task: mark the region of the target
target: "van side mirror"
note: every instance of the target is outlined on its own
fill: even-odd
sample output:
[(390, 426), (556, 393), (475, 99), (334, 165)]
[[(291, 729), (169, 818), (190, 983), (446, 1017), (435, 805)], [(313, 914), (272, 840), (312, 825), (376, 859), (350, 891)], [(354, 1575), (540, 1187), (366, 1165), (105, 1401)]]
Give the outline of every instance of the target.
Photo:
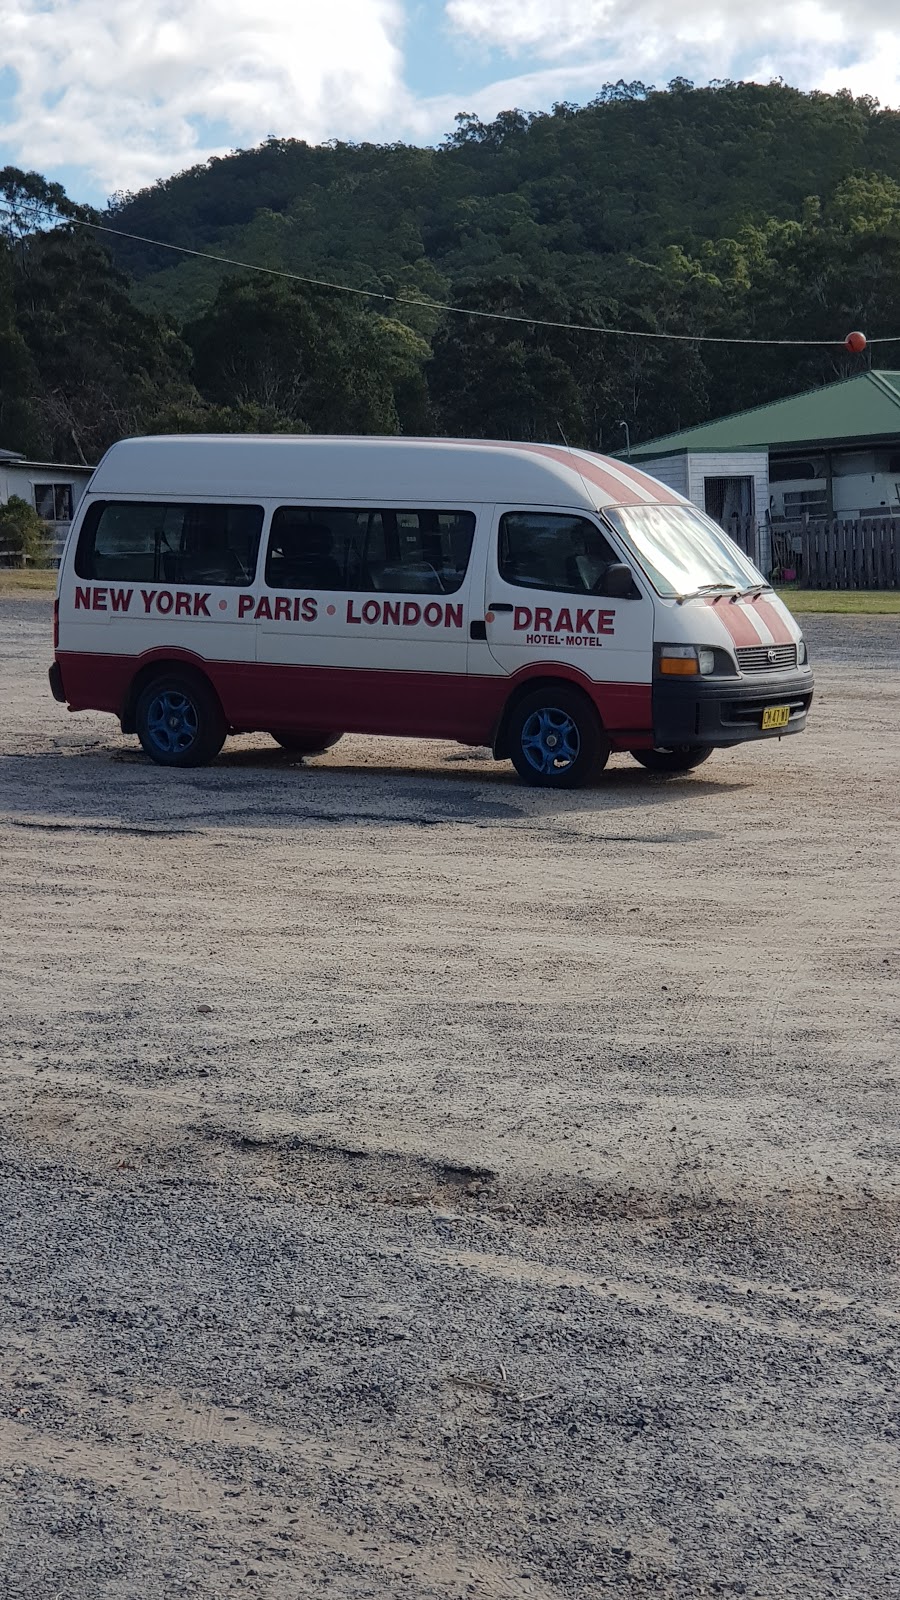
[(632, 572), (629, 566), (623, 563), (613, 563), (607, 568), (602, 580), (598, 593), (611, 598), (640, 598), (639, 592), (634, 582)]

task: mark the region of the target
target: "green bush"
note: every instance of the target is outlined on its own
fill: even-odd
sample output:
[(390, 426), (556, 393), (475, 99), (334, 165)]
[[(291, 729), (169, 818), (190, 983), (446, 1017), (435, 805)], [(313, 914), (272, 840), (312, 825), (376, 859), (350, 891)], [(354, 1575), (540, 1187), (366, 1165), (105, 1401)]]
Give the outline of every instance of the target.
[(19, 555), (32, 564), (45, 566), (49, 563), (50, 551), (47, 526), (34, 509), (21, 497), (13, 495), (6, 504), (0, 506), (0, 550)]

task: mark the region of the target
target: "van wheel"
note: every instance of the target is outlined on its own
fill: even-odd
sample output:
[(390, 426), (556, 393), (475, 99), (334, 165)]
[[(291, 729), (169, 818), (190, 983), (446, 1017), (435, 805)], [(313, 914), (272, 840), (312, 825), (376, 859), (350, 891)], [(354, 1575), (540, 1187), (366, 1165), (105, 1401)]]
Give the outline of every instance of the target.
[(649, 771), (664, 774), (673, 774), (686, 772), (694, 769), (707, 760), (713, 752), (711, 748), (685, 745), (666, 749), (636, 750), (630, 752), (634, 759)]
[(343, 736), (341, 733), (292, 733), (271, 731), (270, 736), (285, 750), (298, 755), (318, 755), (333, 747)]
[(587, 699), (576, 690), (561, 685), (536, 691), (522, 698), (513, 708), (508, 725), (508, 744), (509, 754), (520, 778), (529, 785), (552, 788), (574, 788), (586, 783), (594, 773), (606, 765), (610, 750), (595, 710)]
[(200, 677), (173, 673), (151, 680), (140, 693), (135, 708), (135, 728), (145, 752), (158, 764), (174, 767), (196, 767), (212, 761), (221, 749), (226, 736), (227, 726), (220, 704), (210, 685)]

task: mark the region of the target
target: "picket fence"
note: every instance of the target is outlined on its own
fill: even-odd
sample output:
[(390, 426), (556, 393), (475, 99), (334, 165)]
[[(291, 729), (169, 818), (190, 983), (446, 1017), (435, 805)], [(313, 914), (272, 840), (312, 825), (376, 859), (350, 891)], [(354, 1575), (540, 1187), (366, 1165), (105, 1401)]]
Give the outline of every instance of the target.
[(895, 589), (900, 587), (900, 520), (888, 518), (848, 521), (810, 522), (799, 527), (799, 581), (804, 587), (819, 589)]
[(810, 520), (759, 527), (754, 521), (739, 525), (733, 523), (727, 530), (738, 545), (774, 581), (796, 581), (803, 587), (815, 589), (894, 589), (900, 587), (900, 518), (866, 518), (851, 520)]

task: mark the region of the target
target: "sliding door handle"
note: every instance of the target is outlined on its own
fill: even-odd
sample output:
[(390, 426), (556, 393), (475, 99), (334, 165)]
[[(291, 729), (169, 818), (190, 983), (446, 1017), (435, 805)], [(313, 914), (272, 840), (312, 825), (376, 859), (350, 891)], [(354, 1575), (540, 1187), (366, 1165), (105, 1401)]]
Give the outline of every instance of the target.
[(512, 613), (514, 606), (510, 603), (497, 603), (491, 602), (487, 609), (495, 613)]

